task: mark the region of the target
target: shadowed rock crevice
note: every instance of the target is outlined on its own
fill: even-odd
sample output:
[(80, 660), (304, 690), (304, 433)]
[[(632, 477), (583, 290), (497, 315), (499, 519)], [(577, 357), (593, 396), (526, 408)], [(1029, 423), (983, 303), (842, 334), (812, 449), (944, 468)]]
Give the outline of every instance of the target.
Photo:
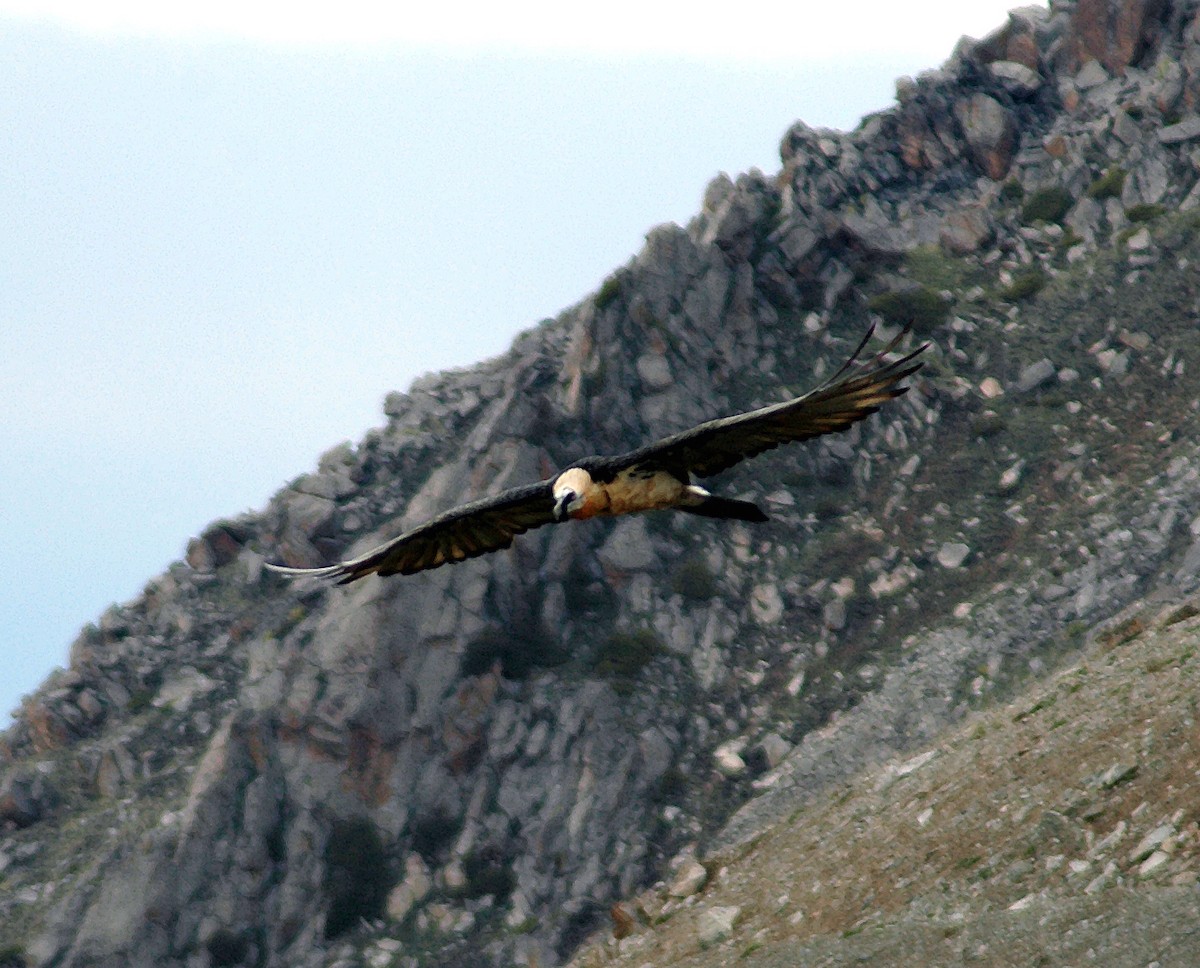
[(387, 895), (393, 880), (389, 867), (385, 846), (375, 826), (364, 817), (344, 820), (335, 820), (331, 823), (323, 857), (325, 872), (322, 886), (328, 900), (325, 922), (325, 938), (334, 939), (357, 927), (360, 922), (372, 922), (384, 914)]

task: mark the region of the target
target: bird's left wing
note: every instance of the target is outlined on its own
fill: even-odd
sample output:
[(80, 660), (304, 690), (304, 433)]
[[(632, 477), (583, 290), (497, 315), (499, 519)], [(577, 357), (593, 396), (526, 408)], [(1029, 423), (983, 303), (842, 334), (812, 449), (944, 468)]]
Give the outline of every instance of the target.
[(382, 545), (358, 557), (331, 566), (314, 568), (291, 568), (268, 564), (268, 568), (284, 575), (333, 578), (343, 585), (375, 572), (382, 576), (416, 573), (509, 547), (517, 534), (554, 522), (552, 484), (546, 481), (517, 488), (452, 509)]
[(743, 460), (785, 443), (801, 441), (844, 429), (876, 412), (883, 403), (905, 393), (907, 388), (897, 385), (923, 365), (915, 358), (927, 348), (927, 343), (904, 355), (888, 359), (908, 330), (901, 331), (884, 349), (865, 363), (857, 360), (875, 330), (871, 327), (853, 354), (836, 374), (808, 393), (788, 401), (733, 416), (709, 421), (615, 459), (623, 465), (683, 472), (702, 478), (717, 474)]

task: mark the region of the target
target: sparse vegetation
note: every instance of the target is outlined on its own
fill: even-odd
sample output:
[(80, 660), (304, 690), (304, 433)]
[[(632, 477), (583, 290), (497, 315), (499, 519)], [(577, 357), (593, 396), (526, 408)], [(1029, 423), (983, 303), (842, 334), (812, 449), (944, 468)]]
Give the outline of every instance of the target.
[(430, 866), (436, 866), (461, 830), (461, 821), (439, 808), (417, 814), (409, 821), (408, 830), (411, 849), (421, 856)]
[(1098, 201), (1113, 197), (1119, 197), (1122, 191), (1127, 174), (1125, 169), (1115, 166), (1108, 169), (1105, 173), (1090, 184), (1086, 190), (1086, 195)]
[(323, 888), (328, 898), (325, 931), (326, 938), (335, 938), (357, 927), (361, 921), (371, 921), (381, 917), (391, 881), (384, 845), (374, 825), (364, 817), (333, 821), (324, 853), (325, 871)]
[(1049, 278), (1045, 271), (1039, 266), (1033, 266), (1015, 274), (1011, 283), (1000, 291), (1000, 296), (1007, 301), (1014, 302), (1031, 298), (1043, 289)]
[(1041, 189), (1028, 196), (1022, 207), (1021, 219), (1026, 225), (1041, 222), (1060, 224), (1074, 203), (1074, 199), (1066, 189), (1059, 186), (1054, 186)]
[(469, 853), (463, 860), (463, 869), (466, 879), (462, 892), (463, 896), (470, 898), (478, 898), (490, 895), (502, 902), (512, 891), (517, 880), (509, 862), (500, 850), (493, 847), (486, 847)]
[(988, 409), (974, 416), (971, 421), (973, 434), (978, 438), (986, 439), (1006, 431), (1009, 424), (1008, 418), (996, 410)]
[(655, 801), (659, 803), (672, 803), (686, 794), (688, 787), (688, 780), (685, 774), (676, 767), (669, 767), (659, 779), (655, 796)]
[(1024, 187), (1019, 179), (1014, 176), (1007, 179), (1004, 183), (1001, 188), (1000, 196), (1003, 201), (1010, 203), (1017, 203), (1023, 200), (1025, 196), (1025, 192)]
[(615, 632), (605, 640), (595, 656), (593, 667), (596, 673), (620, 680), (628, 680), (634, 677), (664, 649), (658, 637), (651, 629), (643, 628), (631, 631)]
[(927, 287), (919, 286), (912, 289), (886, 292), (872, 297), (868, 302), (868, 308), (883, 317), (886, 322), (892, 325), (910, 325), (916, 335), (927, 335), (947, 318), (950, 311), (950, 303), (937, 292)]
[(1056, 246), (1061, 253), (1065, 253), (1075, 246), (1086, 241), (1069, 226), (1064, 228), (1064, 231)]
[(206, 945), (209, 957), (209, 964), (215, 968), (229, 968), (243, 963), (248, 955), (250, 946), (249, 939), (242, 935), (226, 929), (220, 929), (211, 936)]
[(1167, 209), (1159, 204), (1139, 204), (1130, 207), (1125, 213), (1130, 222), (1135, 224), (1152, 221), (1166, 215)]
[(462, 674), (469, 676), (487, 673), (498, 664), (502, 675), (510, 679), (522, 680), (537, 669), (555, 666), (567, 660), (570, 656), (555, 637), (535, 622), (527, 621), (516, 627), (489, 626), (468, 643), (462, 662)]
[(916, 248), (905, 256), (904, 265), (908, 275), (917, 283), (937, 293), (943, 290), (959, 292), (984, 278), (977, 260), (948, 254), (941, 246), (930, 245)]
[(716, 578), (702, 555), (694, 555), (683, 559), (672, 574), (671, 582), (672, 590), (688, 600), (697, 602), (712, 599), (718, 592), (719, 588)]
[(620, 297), (622, 289), (619, 277), (614, 274), (606, 278), (601, 285), (594, 298), (595, 307), (599, 311), (603, 311)]

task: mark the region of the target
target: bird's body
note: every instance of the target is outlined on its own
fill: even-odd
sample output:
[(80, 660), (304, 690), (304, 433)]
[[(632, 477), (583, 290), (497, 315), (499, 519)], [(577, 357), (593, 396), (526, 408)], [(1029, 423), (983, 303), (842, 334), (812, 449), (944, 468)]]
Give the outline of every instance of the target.
[(853, 355), (832, 378), (803, 396), (742, 414), (711, 420), (623, 455), (589, 457), (575, 462), (547, 481), (516, 488), (450, 510), (357, 558), (317, 569), (267, 565), (285, 575), (329, 577), (348, 583), (369, 574), (412, 574), (508, 547), (516, 535), (547, 524), (655, 510), (674, 509), (709, 517), (764, 522), (768, 517), (753, 503), (713, 495), (692, 480), (706, 478), (773, 447), (845, 429), (875, 412), (881, 404), (902, 394), (908, 389), (897, 385), (922, 365), (914, 360), (925, 346), (893, 360), (887, 358), (904, 334), (898, 336), (868, 364), (857, 361), (871, 334), (870, 330)]
[(644, 471), (635, 466), (621, 469), (609, 480), (593, 476), (587, 465), (593, 461), (583, 461), (565, 471), (555, 480), (555, 486), (560, 492), (567, 489), (584, 497), (583, 503), (570, 515), (573, 519), (581, 520), (600, 515), (616, 516), (643, 510), (657, 510), (678, 506), (684, 501), (687, 484), (677, 476), (665, 471)]

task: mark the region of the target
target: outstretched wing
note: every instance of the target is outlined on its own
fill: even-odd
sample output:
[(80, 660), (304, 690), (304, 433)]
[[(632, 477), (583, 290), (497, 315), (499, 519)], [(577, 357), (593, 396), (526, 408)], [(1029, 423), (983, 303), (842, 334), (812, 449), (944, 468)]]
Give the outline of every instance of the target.
[(290, 576), (334, 577), (342, 585), (376, 572), (380, 575), (411, 574), (464, 560), (509, 547), (517, 534), (554, 522), (552, 481), (517, 488), (452, 509), (363, 555), (331, 566), (315, 568), (291, 568), (268, 564), (271, 570)]
[(700, 478), (710, 477), (742, 461), (784, 443), (797, 442), (844, 429), (876, 412), (882, 404), (905, 393), (907, 389), (897, 384), (922, 366), (915, 358), (927, 348), (927, 342), (911, 352), (893, 359), (888, 358), (909, 330), (905, 329), (871, 360), (864, 363), (858, 359), (874, 331), (873, 325), (849, 359), (833, 376), (807, 394), (788, 401), (730, 417), (712, 420), (620, 457), (622, 465), (685, 472)]

